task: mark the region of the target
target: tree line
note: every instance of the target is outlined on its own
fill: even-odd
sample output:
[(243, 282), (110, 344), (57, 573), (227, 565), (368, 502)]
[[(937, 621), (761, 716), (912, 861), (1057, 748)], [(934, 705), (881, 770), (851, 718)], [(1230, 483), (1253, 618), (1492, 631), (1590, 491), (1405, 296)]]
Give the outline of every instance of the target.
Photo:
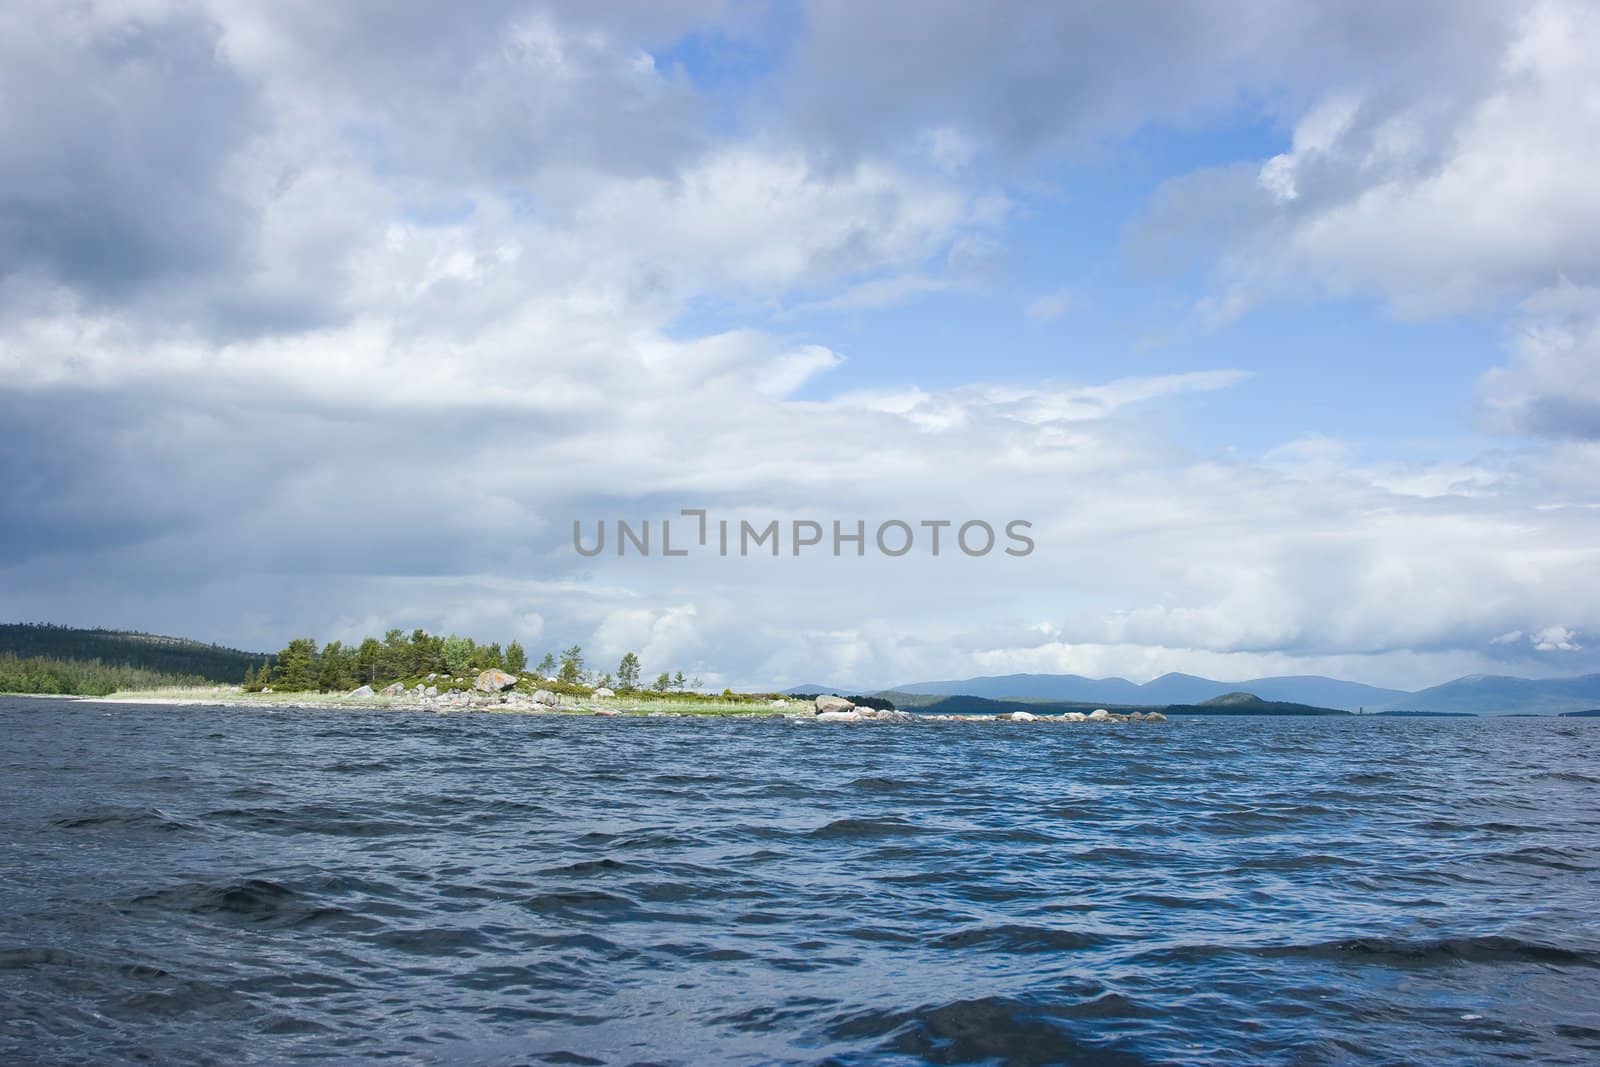
[(69, 661), (136, 668), (166, 676), (192, 678), (237, 685), (248, 667), (261, 658), (261, 654), (183, 639), (131, 631), (74, 628), (49, 624), (12, 623), (0, 625), (0, 651), (22, 659), (38, 659), (60, 663)]
[(204, 685), (209, 680), (197, 675), (182, 675), (153, 671), (124, 664), (106, 663), (96, 660), (75, 660), (38, 656), (22, 657), (9, 652), (0, 652), (0, 692), (92, 696), (106, 696), (118, 691)]
[[(294, 638), (273, 657), (264, 657), (261, 663), (248, 669), (242, 685), (247, 690), (342, 692), (365, 684), (373, 686), (440, 675), (455, 678), (493, 668), (520, 675), (530, 670), (526, 650), (519, 642), (479, 644), (469, 637), (431, 634), (419, 627), (409, 633), (391, 628), (382, 639), (369, 637), (350, 645), (336, 640), (320, 647), (313, 638)], [(613, 671), (591, 671), (580, 645), (573, 645), (559, 652), (549, 651), (531, 670), (541, 678), (569, 686), (614, 688), (619, 691), (643, 690), (641, 659), (633, 652), (626, 653)], [(699, 688), (700, 681), (678, 672), (660, 672), (647, 688), (662, 692)]]

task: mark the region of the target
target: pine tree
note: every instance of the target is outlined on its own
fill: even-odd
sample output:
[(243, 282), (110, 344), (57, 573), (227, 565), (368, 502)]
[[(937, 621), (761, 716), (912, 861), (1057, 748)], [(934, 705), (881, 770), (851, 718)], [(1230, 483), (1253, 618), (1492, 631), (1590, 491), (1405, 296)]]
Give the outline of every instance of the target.
[(624, 691), (636, 689), (640, 680), (641, 665), (638, 657), (634, 652), (630, 651), (623, 655), (616, 671), (616, 676), (619, 687)]
[(377, 682), (382, 656), (382, 647), (376, 638), (368, 637), (362, 641), (356, 653), (356, 670), (358, 678), (364, 683), (371, 684)]
[(318, 677), (317, 644), (313, 638), (295, 638), (279, 653), (277, 673), (282, 689), (289, 691), (303, 691), (316, 688)]
[(571, 684), (578, 684), (582, 681), (584, 666), (581, 646), (575, 645), (563, 651), (558, 678), (563, 682)]
[(527, 657), (524, 649), (519, 642), (514, 640), (506, 647), (504, 657), (505, 669), (515, 674), (519, 674), (525, 671), (527, 664)]

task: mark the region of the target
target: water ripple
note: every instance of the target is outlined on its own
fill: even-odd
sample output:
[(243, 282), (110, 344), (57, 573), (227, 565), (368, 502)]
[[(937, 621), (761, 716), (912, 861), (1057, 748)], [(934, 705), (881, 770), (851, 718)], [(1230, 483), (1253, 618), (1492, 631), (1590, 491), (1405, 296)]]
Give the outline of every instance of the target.
[(1582, 1065), (1600, 1060), (1600, 780), (1592, 765), (1600, 723), (1535, 720), (1184, 720), (1137, 729), (992, 729), (962, 724), (822, 730), (764, 721), (686, 722), (119, 706), (0, 699), (8, 768), (0, 783), (0, 1060), (43, 1063), (365, 1061), (437, 1063), (1359, 1063), (1495, 1061)]

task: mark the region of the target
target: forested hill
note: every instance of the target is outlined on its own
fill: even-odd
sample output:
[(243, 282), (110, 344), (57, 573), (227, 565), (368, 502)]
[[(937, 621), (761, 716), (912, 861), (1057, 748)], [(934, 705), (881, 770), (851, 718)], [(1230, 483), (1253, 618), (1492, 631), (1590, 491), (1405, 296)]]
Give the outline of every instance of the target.
[(61, 661), (97, 662), (109, 666), (125, 666), (168, 675), (199, 678), (220, 683), (236, 684), (242, 682), (247, 670), (259, 665), (267, 656), (186, 639), (133, 632), (98, 629), (81, 629), (45, 624), (0, 624), (0, 654), (8, 653), (22, 659), (37, 658)]

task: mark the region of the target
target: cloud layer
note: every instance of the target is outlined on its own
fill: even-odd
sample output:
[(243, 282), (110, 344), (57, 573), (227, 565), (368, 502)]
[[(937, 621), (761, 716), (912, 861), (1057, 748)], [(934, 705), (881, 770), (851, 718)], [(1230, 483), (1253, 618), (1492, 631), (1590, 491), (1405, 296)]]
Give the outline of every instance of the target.
[[(266, 648), (302, 631), (333, 639), (412, 624), (552, 647), (581, 641), (601, 663), (636, 649), (649, 669), (680, 668), (715, 683), (890, 682), (1017, 670), (1152, 675), (1174, 669), (1238, 676), (1315, 670), (1410, 686), (1484, 668), (1546, 673), (1592, 668), (1600, 611), (1600, 414), (1600, 199), (1589, 188), (1599, 87), (1581, 49), (1594, 15), (1580, 3), (1528, 8), (1330, 5), (1315, 13), (1213, 5), (1013, 13), (970, 6), (812, 5), (786, 34), (746, 7), (698, 2), (593, 12), (588, 5), (480, 4), (466, 19), (429, 6), (145, 2), (10, 6), (0, 22), (0, 470), (12, 490), (0, 503), (0, 615), (171, 631)], [(1000, 374), (975, 353), (958, 384), (927, 385), (915, 352), (858, 354), (822, 313), (942, 313), (991, 277), (972, 266), (1034, 223), (1016, 207), (1053, 166), (1156, 131), (1226, 129), (1246, 122), (1281, 127), (1283, 151), (1173, 173), (1135, 222), (1130, 250), (1148, 261), (1199, 263), (1193, 316), (1215, 331), (1277, 301), (1363, 296), (1404, 317), (1481, 316), (1506, 338), (1505, 364), (1482, 380), (1470, 451), (1421, 459), (1365, 443), (1307, 439), (1219, 453), (1184, 432), (1209, 400), (1253, 383), (1224, 359), (1094, 378)], [(1030, 519), (1039, 547), (1030, 557), (582, 559), (570, 547), (571, 520), (669, 518), (688, 506), (736, 520)], [(1056, 288), (1015, 304), (1017, 331), (1070, 328), (1080, 294)], [(750, 58), (728, 87), (703, 50)]]

